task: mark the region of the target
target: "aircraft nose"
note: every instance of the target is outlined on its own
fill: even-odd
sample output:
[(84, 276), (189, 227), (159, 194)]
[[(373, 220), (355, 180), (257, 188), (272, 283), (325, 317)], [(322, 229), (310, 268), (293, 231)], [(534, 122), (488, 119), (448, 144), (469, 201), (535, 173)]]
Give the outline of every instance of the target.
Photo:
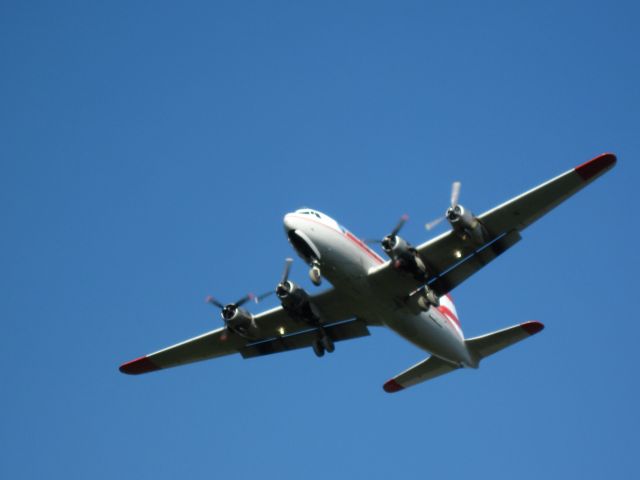
[(289, 232), (290, 231), (295, 230), (296, 226), (295, 224), (296, 222), (292, 213), (288, 213), (284, 216), (283, 220), (285, 232)]

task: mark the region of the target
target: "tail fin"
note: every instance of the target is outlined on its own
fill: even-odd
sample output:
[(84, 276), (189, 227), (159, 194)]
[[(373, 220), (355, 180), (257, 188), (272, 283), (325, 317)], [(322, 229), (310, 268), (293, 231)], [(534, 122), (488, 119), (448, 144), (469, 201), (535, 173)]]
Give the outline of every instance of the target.
[(484, 358), (493, 354), (505, 348), (529, 337), (541, 331), (545, 327), (542, 323), (535, 321), (530, 321), (522, 324), (513, 326), (477, 337), (472, 338), (465, 341), (470, 352), (477, 363)]
[[(476, 367), (482, 359), (541, 331), (545, 327), (542, 323), (535, 321), (530, 321), (522, 324), (513, 326), (477, 337), (465, 340), (468, 349), (474, 363), (469, 366)], [(383, 387), (386, 392), (392, 393), (448, 373), (458, 369), (459, 365), (447, 361), (433, 355), (413, 366), (385, 383)]]

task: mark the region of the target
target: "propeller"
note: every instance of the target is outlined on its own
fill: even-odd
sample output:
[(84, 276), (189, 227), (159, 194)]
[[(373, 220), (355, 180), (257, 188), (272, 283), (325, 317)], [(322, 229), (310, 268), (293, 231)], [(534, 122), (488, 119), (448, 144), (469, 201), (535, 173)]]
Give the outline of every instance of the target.
[(275, 292), (278, 297), (283, 297), (290, 293), (291, 287), (290, 283), (288, 282), (288, 278), (290, 273), (293, 260), (292, 258), (285, 258), (285, 267), (280, 281), (276, 288)]
[(381, 240), (373, 239), (368, 239), (364, 240), (365, 243), (372, 244), (374, 243), (381, 244), (383, 248), (388, 251), (394, 246), (396, 242), (395, 238), (406, 222), (408, 221), (409, 217), (407, 214), (403, 214), (395, 227), (391, 232)]
[(214, 296), (209, 295), (205, 298), (205, 302), (217, 307), (221, 309), (222, 316), (225, 326), (225, 330), (221, 336), (221, 340), (226, 340), (227, 336), (228, 323), (231, 318), (233, 318), (239, 307), (240, 307), (249, 301), (253, 301), (257, 303), (275, 292), (270, 291), (257, 296), (253, 293), (249, 293), (236, 301), (225, 305), (219, 301)]
[[(213, 305), (221, 309), (224, 309), (226, 305), (218, 301), (217, 299), (210, 295), (205, 298), (205, 302)], [(250, 293), (233, 303), (227, 305), (233, 305), (237, 307), (242, 305), (253, 298), (253, 294)]]
[(451, 220), (460, 214), (461, 210), (458, 204), (460, 194), (461, 184), (458, 180), (452, 183), (451, 195), (451, 199), (450, 208), (446, 211), (445, 215), (438, 218), (426, 224), (425, 227), (427, 230), (431, 230), (441, 223), (441, 222), (447, 218)]

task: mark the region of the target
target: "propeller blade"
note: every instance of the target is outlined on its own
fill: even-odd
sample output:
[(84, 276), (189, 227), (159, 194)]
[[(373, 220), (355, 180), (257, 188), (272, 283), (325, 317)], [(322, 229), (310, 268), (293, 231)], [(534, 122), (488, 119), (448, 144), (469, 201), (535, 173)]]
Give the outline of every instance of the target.
[(269, 291), (264, 293), (256, 297), (254, 295), (253, 301), (254, 299), (255, 303), (259, 303), (261, 301), (265, 298), (275, 293), (274, 289)]
[(459, 181), (455, 181), (452, 185), (451, 198), (451, 206), (453, 207), (457, 205), (458, 203), (460, 192), (461, 184)]
[(254, 294), (253, 293), (249, 293), (234, 303), (234, 305), (236, 305), (238, 307), (246, 303), (247, 301), (252, 300), (252, 302), (256, 298)]
[(394, 229), (390, 234), (390, 236), (396, 236), (401, 229), (409, 218), (407, 214), (403, 214), (400, 220)]
[(213, 296), (209, 295), (205, 298), (205, 302), (213, 305), (219, 308), (224, 308), (224, 305), (214, 298)]
[(426, 224), (425, 227), (427, 230), (431, 230), (441, 223), (445, 218), (444, 216)]
[(286, 258), (285, 262), (285, 266), (282, 277), (280, 283), (283, 284), (287, 282), (290, 272), (291, 267), (293, 262), (293, 258)]
[(381, 244), (382, 242), (382, 240), (376, 239), (363, 239), (362, 241), (366, 244), (370, 244), (368, 245), (375, 244)]

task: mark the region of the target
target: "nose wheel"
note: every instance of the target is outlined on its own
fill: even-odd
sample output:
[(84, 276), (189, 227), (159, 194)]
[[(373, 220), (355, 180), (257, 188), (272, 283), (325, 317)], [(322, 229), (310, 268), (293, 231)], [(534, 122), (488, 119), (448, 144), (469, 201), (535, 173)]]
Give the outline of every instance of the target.
[(310, 279), (315, 286), (319, 286), (321, 283), (321, 279), (322, 281), (320, 266), (317, 260), (312, 261), (311, 269), (309, 271), (309, 275)]

